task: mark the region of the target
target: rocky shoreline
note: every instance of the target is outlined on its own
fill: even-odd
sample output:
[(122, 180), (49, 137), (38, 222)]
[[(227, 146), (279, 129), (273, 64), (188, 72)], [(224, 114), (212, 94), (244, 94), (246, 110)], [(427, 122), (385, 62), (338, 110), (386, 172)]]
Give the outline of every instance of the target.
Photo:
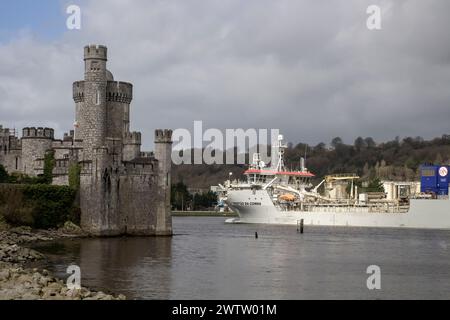
[(41, 241), (51, 241), (59, 239), (85, 237), (86, 235), (77, 226), (70, 224), (66, 224), (62, 229), (56, 230), (31, 230), (31, 228), (23, 227), (9, 229), (4, 231), (0, 231), (0, 300), (126, 300), (125, 296), (121, 295), (115, 296), (106, 294), (102, 292), (95, 292), (85, 288), (69, 290), (64, 281), (56, 278), (51, 275), (49, 271), (25, 267), (29, 263), (45, 259), (45, 256), (34, 250), (21, 246), (24, 244)]

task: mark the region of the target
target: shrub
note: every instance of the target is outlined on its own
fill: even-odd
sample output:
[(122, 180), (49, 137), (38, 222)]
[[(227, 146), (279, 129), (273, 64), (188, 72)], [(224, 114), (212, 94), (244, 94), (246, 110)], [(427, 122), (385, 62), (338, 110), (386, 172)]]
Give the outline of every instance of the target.
[(56, 228), (61, 226), (67, 221), (71, 221), (75, 223), (79, 223), (79, 210), (74, 203), (76, 191), (68, 186), (60, 186), (42, 185), (4, 185), (0, 186), (0, 213), (8, 223), (14, 226), (25, 225), (37, 228)]
[(0, 183), (3, 183), (8, 182), (9, 178), (9, 176), (3, 165), (0, 164)]
[(0, 212), (4, 218), (6, 222), (14, 226), (19, 225), (25, 225), (29, 226), (33, 225), (34, 221), (32, 211), (34, 210), (28, 205), (30, 204), (24, 202), (24, 198), (23, 191), (18, 188), (2, 188), (1, 195), (0, 204)]

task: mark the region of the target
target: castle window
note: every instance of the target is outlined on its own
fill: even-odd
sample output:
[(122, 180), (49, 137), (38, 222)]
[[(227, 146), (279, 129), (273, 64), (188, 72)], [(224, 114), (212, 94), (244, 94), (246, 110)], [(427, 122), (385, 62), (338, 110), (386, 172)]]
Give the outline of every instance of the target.
[(96, 96), (96, 105), (100, 105), (100, 93), (97, 89)]
[(95, 71), (99, 70), (98, 65), (98, 61), (92, 61), (91, 64), (91, 71)]
[(16, 157), (15, 160), (15, 169), (18, 170), (18, 157)]

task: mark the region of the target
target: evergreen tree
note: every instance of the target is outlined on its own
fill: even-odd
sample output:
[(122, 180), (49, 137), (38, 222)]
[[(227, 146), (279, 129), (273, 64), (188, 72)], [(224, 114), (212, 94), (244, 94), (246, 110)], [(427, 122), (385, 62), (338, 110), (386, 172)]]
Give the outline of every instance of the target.
[(376, 178), (370, 181), (366, 190), (366, 192), (385, 192), (384, 187), (382, 183), (379, 178)]

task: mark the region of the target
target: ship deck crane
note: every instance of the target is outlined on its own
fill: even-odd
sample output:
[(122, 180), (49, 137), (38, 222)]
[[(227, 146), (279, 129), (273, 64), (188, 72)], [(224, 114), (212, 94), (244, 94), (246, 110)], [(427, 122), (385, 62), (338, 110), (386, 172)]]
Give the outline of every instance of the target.
[(310, 192), (316, 193), (320, 187), (322, 185), (326, 182), (329, 183), (333, 181), (344, 180), (351, 180), (353, 185), (353, 180), (356, 180), (360, 178), (360, 177), (355, 174), (336, 174), (334, 175), (328, 175)]

